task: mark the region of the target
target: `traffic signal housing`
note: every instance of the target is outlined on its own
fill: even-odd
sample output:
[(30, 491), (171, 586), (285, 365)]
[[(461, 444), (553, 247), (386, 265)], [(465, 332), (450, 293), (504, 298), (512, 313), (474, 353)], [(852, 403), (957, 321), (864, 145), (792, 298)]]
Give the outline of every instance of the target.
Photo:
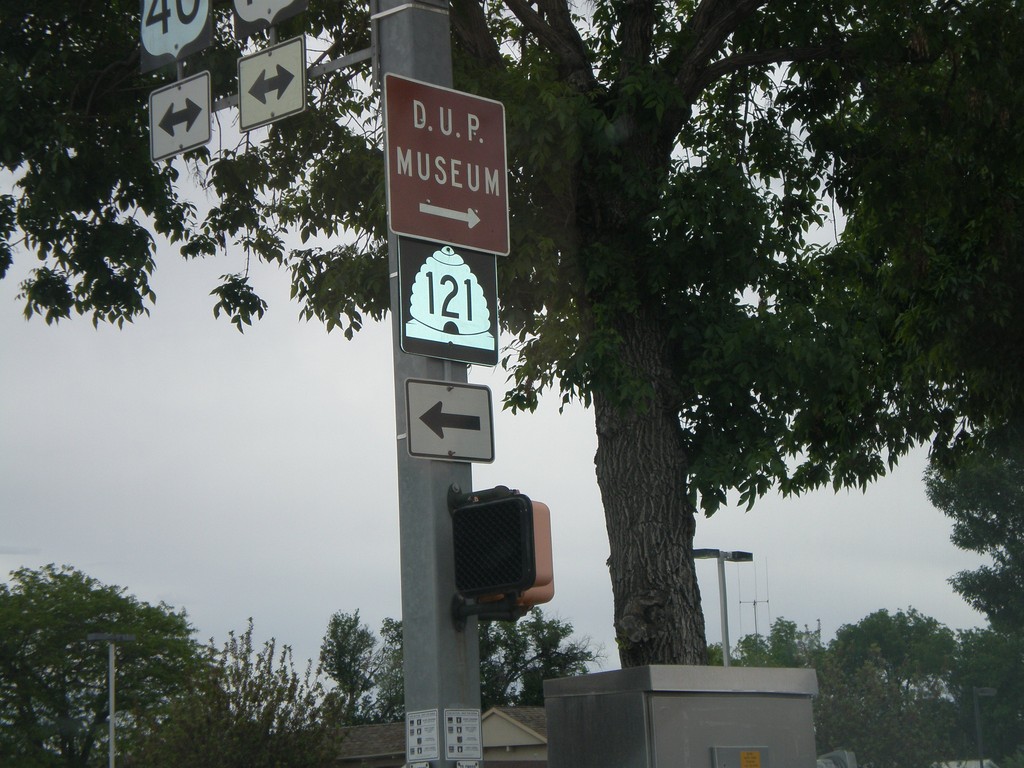
[(449, 496), (452, 524), (456, 595), (455, 602), (456, 620), (463, 620), (471, 614), (485, 619), (513, 620), (525, 614), (531, 606), (550, 601), (554, 595), (550, 511), (546, 505), (502, 486), (484, 491), (462, 494), (453, 489)]

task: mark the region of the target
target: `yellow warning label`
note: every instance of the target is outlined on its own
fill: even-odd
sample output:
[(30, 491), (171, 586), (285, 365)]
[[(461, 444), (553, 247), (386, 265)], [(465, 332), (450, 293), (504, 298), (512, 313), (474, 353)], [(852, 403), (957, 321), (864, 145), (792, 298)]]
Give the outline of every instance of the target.
[(740, 751), (740, 768), (761, 768), (761, 755), (760, 751)]

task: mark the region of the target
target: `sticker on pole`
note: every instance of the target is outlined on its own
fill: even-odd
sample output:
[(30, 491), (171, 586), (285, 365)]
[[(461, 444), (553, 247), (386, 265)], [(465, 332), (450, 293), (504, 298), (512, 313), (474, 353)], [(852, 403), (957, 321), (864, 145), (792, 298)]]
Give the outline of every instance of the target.
[(473, 709), (445, 709), (445, 732), (446, 756), (448, 760), (482, 759), (481, 715), (479, 710)]
[(406, 733), (407, 759), (410, 764), (435, 760), (439, 759), (438, 709), (408, 712), (406, 716)]

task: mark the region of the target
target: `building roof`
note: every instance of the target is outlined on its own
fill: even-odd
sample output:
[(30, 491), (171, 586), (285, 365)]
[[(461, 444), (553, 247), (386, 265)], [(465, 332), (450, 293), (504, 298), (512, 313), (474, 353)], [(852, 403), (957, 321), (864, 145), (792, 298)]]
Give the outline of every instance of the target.
[(540, 706), (532, 707), (493, 707), (483, 714), (481, 720), (484, 721), (490, 717), (499, 716), (509, 720), (521, 728), (533, 733), (540, 741), (547, 742), (547, 724), (545, 708)]
[[(404, 757), (406, 749), (404, 722), (378, 725), (348, 726), (339, 729), (338, 757), (347, 760), (351, 760), (399, 756)], [(540, 742), (547, 743), (546, 713), (544, 707), (537, 707), (495, 707), (484, 712), (481, 717), (481, 725), (489, 718), (495, 717), (510, 722), (522, 730), (535, 736)]]
[(406, 751), (405, 732), (404, 722), (377, 725), (349, 726), (339, 729), (339, 742), (338, 757), (352, 759), (377, 757), (404, 756)]

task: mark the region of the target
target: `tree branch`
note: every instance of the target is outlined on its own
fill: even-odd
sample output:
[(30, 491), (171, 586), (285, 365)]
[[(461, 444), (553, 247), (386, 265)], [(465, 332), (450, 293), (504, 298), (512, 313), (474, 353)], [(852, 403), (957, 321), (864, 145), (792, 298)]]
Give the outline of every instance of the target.
[(465, 50), (475, 59), (485, 66), (499, 68), (503, 68), (505, 64), (497, 43), (488, 28), (482, 3), (477, 0), (451, 0), (451, 19), (453, 31)]
[(698, 39), (705, 34), (712, 18), (716, 15), (723, 0), (704, 0), (698, 4), (693, 15), (691, 25), (692, 32)]
[[(682, 56), (682, 60), (675, 78), (676, 83), (684, 93), (700, 93), (699, 89), (694, 91), (692, 84), (702, 75), (711, 60), (723, 47), (726, 41), (741, 23), (746, 20), (758, 9), (767, 4), (770, 0), (703, 0), (694, 13), (692, 32), (693, 46)], [(669, 60), (674, 58), (670, 53)]]
[(629, 76), (634, 68), (643, 68), (649, 65), (652, 46), (654, 26), (656, 15), (656, 0), (626, 0), (620, 4), (619, 19), (619, 40), (621, 48), (621, 66), (618, 76), (620, 80)]
[[(697, 35), (697, 43), (693, 49), (693, 55), (697, 61), (707, 61), (722, 48), (725, 42), (741, 23), (748, 19), (756, 11), (771, 0), (733, 0), (727, 3), (722, 0), (707, 0), (699, 6), (695, 15), (695, 31)], [(706, 4), (712, 9), (705, 14), (700, 13)]]
[(565, 0), (540, 0), (537, 5), (547, 12), (547, 17), (533, 8), (528, 0), (505, 0), (505, 4), (520, 21), (526, 30), (559, 59), (563, 76), (580, 90), (588, 90), (596, 85), (596, 78), (584, 43), (571, 19)]
[(720, 78), (732, 73), (749, 67), (768, 64), (779, 64), (801, 62), (827, 58), (838, 59), (852, 58), (852, 53), (848, 47), (842, 43), (838, 43), (827, 45), (777, 49), (742, 53), (727, 57), (705, 67), (692, 79), (685, 92), (687, 102), (692, 103), (700, 93)]

